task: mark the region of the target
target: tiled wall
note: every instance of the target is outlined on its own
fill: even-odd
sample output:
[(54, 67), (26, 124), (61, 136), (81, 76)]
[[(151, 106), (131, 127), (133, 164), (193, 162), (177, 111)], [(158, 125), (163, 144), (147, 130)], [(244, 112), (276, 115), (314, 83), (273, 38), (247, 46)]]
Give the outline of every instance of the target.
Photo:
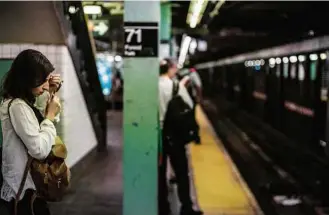
[(63, 109), (61, 115), (61, 120), (57, 127), (59, 135), (62, 136), (64, 141), (67, 146), (69, 153), (67, 160), (67, 164), (72, 167), (75, 164), (85, 155), (97, 145), (97, 141), (83, 96), (78, 80), (69, 52), (66, 46), (60, 45), (52, 45), (16, 44), (0, 44), (0, 59), (10, 59), (15, 58), (20, 51), (27, 49), (35, 49), (41, 52), (52, 62), (55, 67), (55, 72), (61, 74), (64, 82), (59, 94), (62, 101), (62, 105)]

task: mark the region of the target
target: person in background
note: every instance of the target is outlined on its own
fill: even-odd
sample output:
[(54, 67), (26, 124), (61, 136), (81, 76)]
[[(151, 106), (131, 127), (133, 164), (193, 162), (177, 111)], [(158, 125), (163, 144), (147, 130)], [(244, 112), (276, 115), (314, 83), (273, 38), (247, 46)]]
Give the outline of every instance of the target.
[[(186, 69), (182, 72), (181, 83), (186, 86), (187, 89), (191, 98), (192, 98), (194, 104), (193, 108), (196, 116), (196, 107), (197, 105), (202, 103), (202, 83), (199, 75), (195, 69), (193, 68), (191, 68), (186, 71)], [(198, 135), (195, 140), (196, 145), (197, 144), (201, 144), (201, 142), (200, 135)], [(195, 118), (195, 120), (197, 124), (197, 120)]]
[[(190, 194), (190, 184), (188, 163), (188, 159), (186, 152), (185, 145), (180, 143), (176, 143), (169, 139), (167, 137), (163, 132), (162, 135), (162, 158), (159, 164), (159, 183), (158, 181), (159, 189), (159, 215), (170, 215), (170, 209), (168, 199), (168, 190), (166, 172), (167, 174), (167, 160), (168, 156), (177, 179), (178, 194), (181, 204), (180, 215), (200, 215), (204, 212), (194, 210)], [(165, 117), (168, 105), (172, 98), (174, 82), (172, 79), (175, 77), (177, 70), (176, 64), (170, 59), (165, 59), (160, 62), (159, 94), (159, 116), (161, 129), (163, 129)], [(192, 108), (194, 105), (192, 100), (183, 84), (179, 84), (178, 95)]]
[(192, 98), (196, 104), (198, 104), (202, 103), (203, 98), (202, 95), (202, 82), (200, 77), (196, 69), (192, 68), (188, 71), (190, 71), (190, 78), (192, 86)]

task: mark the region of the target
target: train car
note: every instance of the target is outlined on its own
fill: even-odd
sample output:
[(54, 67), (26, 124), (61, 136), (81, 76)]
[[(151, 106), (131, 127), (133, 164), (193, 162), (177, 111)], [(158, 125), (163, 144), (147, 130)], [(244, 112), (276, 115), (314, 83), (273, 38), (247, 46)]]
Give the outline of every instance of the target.
[(208, 62), (197, 66), (207, 73), (210, 69), (212, 72), (207, 75), (200, 73), (201, 76), (208, 76), (206, 78), (214, 81), (205, 83), (214, 84), (215, 94), (221, 95), (225, 95), (226, 100), (244, 109), (254, 116), (270, 125), (277, 130), (283, 133), (299, 144), (312, 148), (320, 152), (322, 151), (327, 142), (327, 96), (329, 64), (328, 61), (329, 37), (327, 36), (268, 49), (219, 60), (215, 62)]

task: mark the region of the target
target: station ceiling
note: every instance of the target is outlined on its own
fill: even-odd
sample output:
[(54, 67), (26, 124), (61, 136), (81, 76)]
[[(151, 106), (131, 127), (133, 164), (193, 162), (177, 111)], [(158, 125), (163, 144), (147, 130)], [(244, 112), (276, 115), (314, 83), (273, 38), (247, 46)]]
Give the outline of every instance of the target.
[(226, 1), (219, 10), (217, 15), (210, 19), (209, 13), (214, 9), (216, 1), (209, 1), (207, 8), (200, 23), (195, 29), (191, 29), (187, 26), (186, 21), (189, 5), (189, 1), (174, 1), (172, 9), (172, 18), (173, 32), (179, 39), (184, 31), (191, 36), (204, 39), (208, 42), (208, 51), (201, 53), (197, 53), (191, 57), (191, 62), (200, 62), (212, 60), (269, 47), (302, 40), (327, 34), (329, 33), (329, 28), (326, 23), (327, 15), (326, 15), (329, 8), (329, 2), (319, 2), (315, 1), (303, 2), (298, 2), (294, 1), (288, 2), (271, 2), (249, 1)]
[[(326, 23), (329, 6), (329, 2), (321, 1), (298, 2), (296, 1), (285, 2), (239, 1), (226, 1), (220, 8), (217, 15), (211, 18), (209, 15), (214, 9), (218, 1), (213, 1), (209, 0), (208, 5), (199, 24), (196, 28), (192, 29), (187, 25), (186, 19), (191, 1), (171, 1), (172, 9), (172, 32), (177, 40), (177, 44), (180, 45), (182, 35), (185, 33), (193, 37), (205, 40), (208, 44), (208, 50), (205, 52), (198, 52), (189, 58), (192, 63), (208, 61), (269, 47), (329, 34), (329, 28)], [(118, 53), (122, 52), (123, 48), (123, 1), (108, 1), (102, 2), (98, 1), (96, 2), (83, 2), (86, 4), (103, 4), (105, 14), (101, 17), (97, 17), (97, 19), (108, 19), (110, 25), (107, 33), (101, 36), (95, 36), (100, 47), (106, 47), (101, 44), (109, 43), (111, 48), (115, 48)]]

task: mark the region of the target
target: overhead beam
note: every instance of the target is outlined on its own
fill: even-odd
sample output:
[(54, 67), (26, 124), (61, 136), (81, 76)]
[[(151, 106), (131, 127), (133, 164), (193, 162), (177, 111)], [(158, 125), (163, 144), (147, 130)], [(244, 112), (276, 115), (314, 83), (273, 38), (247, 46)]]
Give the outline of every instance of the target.
[(242, 54), (227, 58), (221, 59), (214, 61), (203, 63), (196, 65), (196, 68), (200, 69), (237, 63), (240, 63), (252, 59), (258, 59), (262, 58), (266, 59), (271, 57), (284, 56), (290, 55), (296, 53), (316, 51), (329, 48), (329, 36), (320, 37), (304, 41), (271, 48), (261, 50), (249, 53)]
[(204, 28), (195, 28), (193, 29), (189, 28), (183, 29), (185, 28), (173, 28), (172, 30), (172, 34), (175, 35), (183, 35), (181, 34), (195, 35), (204, 36), (209, 34), (209, 33), (208, 29)]

